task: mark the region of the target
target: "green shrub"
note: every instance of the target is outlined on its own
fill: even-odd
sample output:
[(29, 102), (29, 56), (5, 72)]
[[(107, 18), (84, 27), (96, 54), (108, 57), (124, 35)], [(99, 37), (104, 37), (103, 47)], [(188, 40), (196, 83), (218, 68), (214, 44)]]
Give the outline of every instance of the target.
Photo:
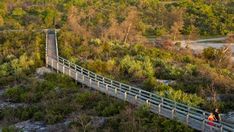
[(101, 101), (99, 101), (96, 107), (95, 108), (95, 109), (100, 116), (105, 116), (109, 117), (107, 116), (112, 116), (118, 114), (123, 107), (124, 106), (123, 103), (117, 102), (118, 101), (112, 102), (104, 100)]
[(44, 116), (44, 113), (40, 111), (37, 112), (36, 111), (33, 115), (33, 119), (36, 121), (40, 121), (43, 120)]
[(171, 88), (170, 88), (166, 91), (161, 91), (160, 94), (161, 96), (174, 100), (178, 102), (181, 102), (191, 106), (201, 106), (205, 103), (204, 99), (203, 99), (195, 94), (188, 94), (180, 90), (174, 90)]
[(143, 82), (143, 88), (148, 91), (151, 91), (155, 89), (158, 84), (158, 83), (155, 77), (151, 77), (147, 79)]
[(6, 127), (4, 127), (2, 128), (2, 132), (16, 132), (18, 130), (14, 127), (10, 126)]
[(207, 47), (209, 48), (205, 48), (203, 51), (203, 53), (202, 53), (205, 58), (209, 60), (213, 60), (217, 59), (219, 55), (219, 51), (216, 49), (212, 47)]
[(79, 93), (75, 95), (75, 102), (79, 104), (77, 105), (81, 105), (83, 109), (88, 109), (96, 107), (98, 102), (103, 99), (102, 95), (100, 93), (86, 92), (82, 92), (84, 93)]
[(25, 88), (21, 87), (14, 87), (12, 88), (8, 88), (4, 94), (4, 98), (5, 97), (11, 100), (12, 101), (17, 102), (21, 102), (22, 100), (22, 96), (21, 98), (22, 94), (26, 93), (25, 92)]
[(45, 121), (49, 124), (53, 124), (58, 122), (62, 120), (63, 118), (64, 117), (60, 114), (53, 111), (50, 111), (46, 113), (45, 117)]

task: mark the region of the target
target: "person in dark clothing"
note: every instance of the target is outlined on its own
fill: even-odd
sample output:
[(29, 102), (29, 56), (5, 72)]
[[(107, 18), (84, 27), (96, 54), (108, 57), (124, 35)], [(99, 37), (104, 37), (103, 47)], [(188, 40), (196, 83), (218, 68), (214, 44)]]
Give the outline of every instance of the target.
[(216, 122), (220, 122), (221, 120), (220, 114), (218, 109), (216, 108), (214, 112), (214, 115), (216, 119)]

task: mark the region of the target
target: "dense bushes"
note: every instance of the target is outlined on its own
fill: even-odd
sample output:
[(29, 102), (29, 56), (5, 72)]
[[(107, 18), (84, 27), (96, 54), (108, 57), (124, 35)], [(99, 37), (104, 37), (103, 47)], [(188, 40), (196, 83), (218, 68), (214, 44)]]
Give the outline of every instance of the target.
[(111, 102), (107, 100), (103, 100), (99, 102), (98, 101), (97, 107), (96, 105), (95, 109), (98, 113), (99, 116), (112, 116), (119, 113), (123, 108), (124, 104), (123, 102), (117, 101), (111, 103)]
[(42, 65), (43, 65), (44, 61), (44, 49), (43, 51), (45, 45), (41, 45), (42, 41), (43, 34), (28, 31), (26, 32), (16, 32), (12, 33), (4, 32), (0, 32), (0, 79), (4, 79), (0, 82), (2, 83), (4, 82), (3, 86), (5, 86), (5, 84), (11, 84), (13, 81), (16, 82), (25, 76), (29, 75), (32, 72), (38, 67)]
[[(43, 78), (46, 80), (40, 81), (32, 79), (25, 82), (24, 86), (10, 88), (9, 87), (4, 95), (4, 99), (8, 99), (13, 102), (20, 102), (32, 104), (36, 104), (35, 107), (30, 105), (24, 108), (20, 108), (14, 109), (15, 108), (8, 109), (4, 109), (3, 111), (2, 118), (9, 120), (9, 122), (11, 122), (11, 118), (17, 118), (17, 120), (25, 120), (30, 119), (39, 120), (43, 120), (50, 124), (53, 124), (65, 118), (63, 117), (73, 111), (76, 107), (71, 101), (71, 97), (76, 93), (78, 89), (75, 83), (68, 77), (63, 75), (52, 74), (48, 74)], [(6, 113), (11, 113), (11, 112), (16, 114), (8, 114)], [(32, 83), (28, 84), (28, 82), (29, 81)]]
[(6, 121), (7, 122), (17, 122), (22, 120), (26, 120), (29, 119), (34, 118), (37, 116), (34, 114), (42, 110), (40, 107), (36, 106), (26, 106), (28, 107), (24, 106), (26, 107), (20, 107), (16, 109), (14, 108), (9, 108), (1, 109), (0, 111), (1, 115), (1, 119)]

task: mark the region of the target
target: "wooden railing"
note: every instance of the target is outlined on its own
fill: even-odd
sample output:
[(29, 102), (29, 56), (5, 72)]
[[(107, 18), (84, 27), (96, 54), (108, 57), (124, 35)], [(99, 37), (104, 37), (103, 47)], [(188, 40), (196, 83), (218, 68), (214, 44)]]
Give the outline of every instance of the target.
[(209, 122), (207, 119), (209, 113), (200, 109), (193, 107), (188, 106), (184, 104), (176, 102), (167, 98), (162, 97), (154, 93), (150, 92), (116, 81), (110, 79), (97, 74), (73, 63), (59, 56), (58, 55), (57, 38), (55, 33), (55, 45), (54, 43), (56, 49), (48, 49), (48, 43), (46, 39), (46, 65), (55, 70), (71, 77), (76, 81), (87, 86), (107, 94), (139, 106), (142, 105), (148, 105), (151, 111), (158, 114), (168, 118), (176, 120), (186, 124), (191, 127), (197, 130), (204, 131), (213, 131), (230, 132), (234, 132), (234, 126), (223, 122), (219, 123), (214, 122), (212, 126), (208, 124)]

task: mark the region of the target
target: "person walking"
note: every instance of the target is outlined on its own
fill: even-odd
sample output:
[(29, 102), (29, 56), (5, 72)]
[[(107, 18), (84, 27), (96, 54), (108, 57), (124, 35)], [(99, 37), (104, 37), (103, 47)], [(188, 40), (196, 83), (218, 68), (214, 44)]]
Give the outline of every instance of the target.
[(208, 118), (209, 122), (207, 123), (211, 126), (214, 126), (214, 123), (213, 123), (216, 119), (214, 114), (215, 113), (211, 112)]
[(219, 109), (217, 107), (214, 112), (214, 115), (216, 119), (216, 122), (220, 122), (221, 121), (221, 117), (219, 111)]

